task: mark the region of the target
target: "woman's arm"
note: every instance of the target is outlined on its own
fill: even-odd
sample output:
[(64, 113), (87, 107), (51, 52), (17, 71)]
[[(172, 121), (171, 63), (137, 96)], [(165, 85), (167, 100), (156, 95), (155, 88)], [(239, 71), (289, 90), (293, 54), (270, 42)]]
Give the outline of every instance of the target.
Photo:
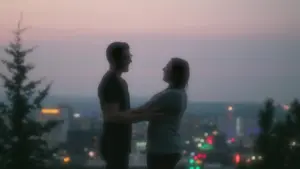
[(142, 112), (147, 112), (156, 114), (158, 112), (161, 114), (158, 116), (148, 116), (149, 118), (145, 117), (146, 120), (151, 120), (169, 116), (174, 114), (176, 111), (177, 107), (181, 105), (182, 98), (180, 93), (172, 91), (166, 91), (158, 94), (154, 97), (141, 106), (137, 108), (138, 112), (142, 114), (144, 113)]

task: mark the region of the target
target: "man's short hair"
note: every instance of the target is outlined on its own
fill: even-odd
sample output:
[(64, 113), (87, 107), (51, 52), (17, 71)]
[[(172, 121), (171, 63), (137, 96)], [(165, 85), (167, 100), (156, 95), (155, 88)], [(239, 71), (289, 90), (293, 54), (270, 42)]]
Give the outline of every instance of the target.
[(106, 50), (106, 56), (109, 63), (112, 64), (114, 62), (116, 64), (117, 64), (123, 60), (122, 56), (124, 51), (129, 50), (129, 48), (130, 48), (128, 43), (124, 42), (114, 42), (110, 44), (109, 44)]

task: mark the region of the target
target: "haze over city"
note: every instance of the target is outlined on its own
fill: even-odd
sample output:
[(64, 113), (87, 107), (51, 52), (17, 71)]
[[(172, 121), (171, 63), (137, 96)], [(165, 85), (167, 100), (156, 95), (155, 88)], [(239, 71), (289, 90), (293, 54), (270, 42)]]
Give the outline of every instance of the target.
[[(191, 100), (208, 101), (261, 101), (267, 97), (273, 97), (279, 101), (288, 102), (300, 95), (299, 65), (300, 57), (300, 1), (294, 0), (254, 0), (250, 1), (232, 0), (222, 1), (200, 0), (167, 0), (161, 1), (157, 0), (147, 1), (135, 0), (119, 1), (115, 0), (105, 1), (88, 0), (84, 1), (74, 0), (54, 0), (50, 1), (32, 0), (0, 1), (0, 39), (0, 59), (7, 57), (2, 49), (12, 40), (11, 30), (15, 28), (21, 12), (23, 12), (23, 25), (32, 27), (24, 35), (26, 46), (37, 45), (39, 46), (28, 59), (38, 65), (32, 76), (36, 78), (46, 76), (48, 80), (54, 80), (54, 85), (50, 94), (57, 95), (96, 96), (96, 88), (108, 65), (105, 58), (105, 49), (110, 42), (118, 40), (127, 41), (131, 46), (133, 55), (133, 61), (130, 72), (125, 75), (130, 87), (131, 95), (147, 97), (163, 88), (165, 85), (162, 81), (162, 69), (171, 57), (180, 56), (188, 60), (191, 66), (191, 78), (189, 86), (189, 96)], [(0, 72), (5, 69), (1, 65)]]

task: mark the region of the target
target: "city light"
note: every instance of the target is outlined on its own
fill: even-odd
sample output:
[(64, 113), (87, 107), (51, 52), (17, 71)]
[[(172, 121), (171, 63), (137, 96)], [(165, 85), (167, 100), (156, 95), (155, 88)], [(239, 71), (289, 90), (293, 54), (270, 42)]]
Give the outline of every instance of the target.
[(206, 141), (208, 144), (213, 144), (213, 136), (207, 136)]
[(207, 157), (207, 155), (205, 154), (199, 153), (199, 155), (198, 153), (196, 157), (199, 159), (206, 159)]
[(189, 159), (189, 169), (202, 169), (203, 167), (202, 168), (203, 164), (203, 160), (206, 159), (206, 154), (200, 153), (196, 155)]
[(72, 117), (76, 118), (80, 118), (81, 115), (78, 113), (76, 113), (72, 115), (74, 116)]
[(289, 105), (283, 105), (282, 107), (285, 111), (289, 111), (290, 107)]
[(189, 169), (201, 169), (201, 167), (200, 166), (196, 166), (196, 167), (191, 166)]
[(205, 143), (200, 147), (199, 147), (201, 150), (208, 151), (213, 149), (213, 146), (210, 144), (205, 144)]
[(89, 157), (95, 157), (95, 152), (91, 151), (88, 153)]
[(203, 163), (201, 159), (198, 159), (196, 155), (194, 158), (195, 159), (189, 159), (189, 169), (200, 169), (203, 167), (201, 167)]
[(70, 157), (64, 157), (63, 160), (64, 163), (69, 163), (71, 161)]
[(241, 159), (240, 154), (236, 153), (238, 154), (235, 154), (234, 160), (236, 164), (239, 164)]
[(296, 141), (292, 141), (290, 144), (290, 146), (296, 146), (297, 145)]
[(213, 133), (213, 135), (217, 135), (218, 133), (219, 132), (215, 130), (211, 133)]
[(235, 138), (231, 138), (226, 141), (228, 142), (226, 143), (231, 144), (235, 142)]
[(57, 108), (51, 109), (43, 108), (42, 110), (41, 108), (41, 113), (44, 114), (49, 114), (56, 115), (60, 113), (60, 109), (55, 109)]

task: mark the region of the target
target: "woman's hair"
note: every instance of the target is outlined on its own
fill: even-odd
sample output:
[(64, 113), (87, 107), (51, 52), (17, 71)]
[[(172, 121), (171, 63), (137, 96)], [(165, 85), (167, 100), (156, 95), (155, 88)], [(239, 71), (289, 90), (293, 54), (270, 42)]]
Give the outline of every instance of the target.
[(186, 88), (188, 84), (190, 73), (189, 63), (185, 60), (180, 58), (172, 58), (171, 61), (171, 83), (170, 85), (175, 88)]

